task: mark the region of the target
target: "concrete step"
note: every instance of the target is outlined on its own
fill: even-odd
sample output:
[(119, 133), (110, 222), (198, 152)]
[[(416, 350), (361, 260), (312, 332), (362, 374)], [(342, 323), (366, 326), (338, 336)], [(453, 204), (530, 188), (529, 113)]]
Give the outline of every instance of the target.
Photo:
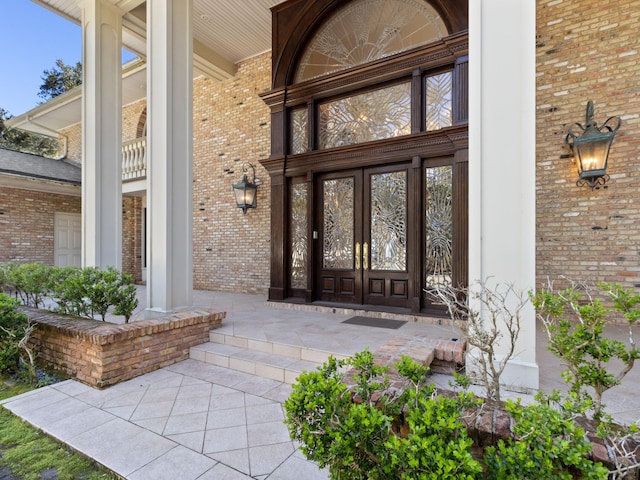
[[(296, 346), (222, 333), (212, 330), (210, 334), (210, 342), (190, 348), (190, 358), (210, 364), (243, 372), (274, 380), (291, 384), (302, 371), (314, 370), (331, 356), (343, 360), (349, 356), (306, 347)], [(416, 336), (412, 337), (398, 336), (392, 338), (374, 352), (374, 363), (390, 367), (390, 375), (398, 377), (393, 367), (402, 355), (406, 355), (426, 366), (430, 366), (432, 373), (449, 373), (460, 370), (464, 362), (464, 354), (466, 342), (455, 339), (432, 338)]]
[(247, 349), (253, 351), (278, 355), (295, 359), (319, 363), (323, 363), (331, 356), (340, 359), (346, 359), (350, 355), (341, 354), (317, 349), (274, 342), (227, 334), (223, 333), (218, 333), (215, 329), (210, 332), (209, 338), (211, 342)]
[(222, 367), (244, 372), (266, 378), (291, 384), (302, 371), (316, 370), (332, 353), (300, 347), (279, 344), (212, 332), (211, 336), (213, 341), (190, 348), (190, 358), (196, 360)]

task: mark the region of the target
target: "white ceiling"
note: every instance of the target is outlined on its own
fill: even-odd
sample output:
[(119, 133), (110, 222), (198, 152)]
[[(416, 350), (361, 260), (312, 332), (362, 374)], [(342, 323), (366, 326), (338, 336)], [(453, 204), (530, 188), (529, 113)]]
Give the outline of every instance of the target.
[[(216, 80), (225, 80), (235, 75), (235, 66), (238, 62), (271, 49), (271, 8), (285, 0), (193, 0), (194, 62), (194, 76), (204, 74)], [(9, 126), (51, 136), (54, 132), (79, 122), (81, 118), (81, 88), (79, 87), (6, 122)], [(127, 12), (123, 17), (123, 46), (144, 60), (146, 52), (146, 0), (107, 0)], [(135, 60), (123, 66), (123, 106), (146, 96), (146, 69), (143, 61)], [(78, 0), (31, 0), (39, 5), (77, 24), (81, 24), (81, 11)]]
[[(271, 8), (285, 0), (193, 0), (193, 19), (194, 39), (202, 44), (218, 56), (233, 64), (250, 57), (271, 49)], [(145, 55), (145, 12), (146, 2), (142, 0), (108, 0), (112, 3), (127, 12), (123, 17), (123, 42), (126, 48), (140, 56)], [(31, 0), (78, 24), (81, 19), (81, 11), (77, 0)]]

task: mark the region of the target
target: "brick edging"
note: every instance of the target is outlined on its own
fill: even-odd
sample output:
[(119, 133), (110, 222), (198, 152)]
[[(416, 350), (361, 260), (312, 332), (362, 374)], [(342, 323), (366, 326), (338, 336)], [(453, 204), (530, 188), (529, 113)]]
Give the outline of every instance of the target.
[(187, 359), (190, 347), (208, 342), (210, 330), (221, 324), (227, 313), (195, 308), (187, 308), (158, 317), (125, 324), (117, 324), (57, 314), (52, 312), (30, 308), (24, 308), (31, 319), (38, 324), (29, 341), (37, 353), (38, 360), (92, 387), (103, 388)]

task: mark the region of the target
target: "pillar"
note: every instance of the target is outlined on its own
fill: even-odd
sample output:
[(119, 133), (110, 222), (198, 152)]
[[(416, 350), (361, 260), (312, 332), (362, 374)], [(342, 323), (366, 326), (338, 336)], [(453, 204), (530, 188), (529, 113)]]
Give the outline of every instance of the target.
[(120, 269), (122, 262), (122, 225), (121, 132), (122, 98), (121, 87), (122, 77), (121, 56), (122, 42), (121, 11), (105, 0), (82, 0), (79, 4), (82, 10), (83, 71), (82, 122), (83, 167), (82, 172), (82, 266), (112, 267)]
[(149, 312), (166, 312), (192, 304), (192, 150), (192, 0), (154, 0), (147, 3), (147, 78), (148, 126), (147, 132), (148, 181), (148, 237), (147, 308)]
[[(470, 60), (469, 181), (469, 282), (490, 279), (489, 284), (513, 284), (517, 290), (525, 292), (535, 287), (535, 39), (536, 10), (535, 0), (474, 0), (469, 3)], [(536, 344), (535, 311), (528, 303), (523, 312), (521, 330), (515, 354), (502, 377), (503, 383), (512, 388), (525, 391), (538, 389), (538, 369), (535, 352)]]

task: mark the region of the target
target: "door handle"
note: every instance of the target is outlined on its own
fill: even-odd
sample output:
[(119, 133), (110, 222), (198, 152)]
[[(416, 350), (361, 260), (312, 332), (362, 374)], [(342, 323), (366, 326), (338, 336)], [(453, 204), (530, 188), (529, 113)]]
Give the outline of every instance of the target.
[(355, 246), (355, 268), (356, 270), (360, 270), (361, 258), (361, 247), (359, 242), (357, 242)]
[(368, 261), (369, 253), (369, 246), (367, 242), (365, 242), (363, 246), (364, 251), (363, 254), (363, 268), (365, 271), (368, 270), (369, 266), (369, 259)]

